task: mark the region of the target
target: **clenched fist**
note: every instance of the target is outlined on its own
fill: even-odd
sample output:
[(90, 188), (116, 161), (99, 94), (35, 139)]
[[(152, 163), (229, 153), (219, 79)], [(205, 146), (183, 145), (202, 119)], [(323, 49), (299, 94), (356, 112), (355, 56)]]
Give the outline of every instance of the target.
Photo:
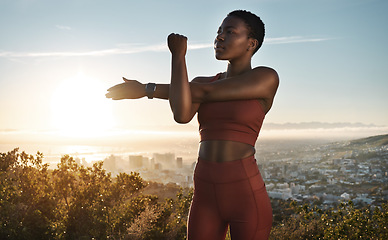
[(187, 49), (187, 37), (185, 36), (173, 33), (172, 33), (167, 37), (168, 46), (172, 55), (184, 57), (186, 53)]

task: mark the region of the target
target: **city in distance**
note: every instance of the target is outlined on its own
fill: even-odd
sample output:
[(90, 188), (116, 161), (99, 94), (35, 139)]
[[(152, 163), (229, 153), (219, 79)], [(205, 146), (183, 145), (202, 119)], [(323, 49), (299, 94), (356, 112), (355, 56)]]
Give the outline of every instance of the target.
[[(191, 123), (186, 125), (150, 126), (144, 126), (140, 127), (135, 130), (121, 129), (116, 129), (100, 134), (80, 134), (76, 136), (63, 132), (58, 132), (50, 130), (34, 131), (6, 130), (0, 130), (0, 151), (5, 152), (9, 151), (16, 147), (29, 153), (36, 153), (38, 150), (44, 154), (46, 162), (50, 163), (54, 166), (58, 163), (61, 156), (66, 154), (83, 159), (87, 162), (100, 161), (104, 159), (112, 154), (120, 156), (137, 155), (144, 155), (151, 158), (153, 153), (173, 153), (177, 156), (182, 157), (184, 162), (191, 162), (197, 160), (197, 152), (199, 140), (198, 131), (198, 125)], [(388, 133), (388, 127), (370, 124), (354, 123), (335, 123), (307, 122), (305, 123), (285, 123), (281, 124), (267, 123), (264, 124), (257, 142), (257, 150), (259, 154), (262, 148), (267, 148), (266, 143), (270, 143), (269, 147), (275, 146), (280, 150), (284, 147), (282, 143), (293, 144), (299, 145), (301, 143), (326, 143), (344, 140), (349, 140)]]
[[(264, 126), (256, 146), (256, 158), (263, 177), (266, 183), (268, 192), (272, 199), (293, 199), (298, 201), (317, 200), (324, 206), (329, 206), (344, 200), (352, 200), (359, 204), (372, 204), (379, 205), (383, 202), (388, 200), (388, 189), (385, 183), (388, 181), (388, 135), (378, 133), (387, 132), (386, 128), (373, 125), (337, 123), (333, 124), (307, 123), (303, 124), (268, 124)], [(193, 172), (197, 158), (199, 138), (194, 126), (189, 126), (182, 131), (172, 131), (168, 128), (164, 128), (164, 132), (149, 131), (129, 132), (124, 132), (99, 139), (66, 139), (48, 144), (43, 142), (43, 138), (34, 144), (28, 143), (16, 144), (17, 137), (11, 135), (7, 144), (4, 140), (1, 144), (1, 152), (11, 151), (16, 146), (30, 154), (40, 151), (45, 155), (44, 161), (50, 163), (50, 168), (55, 168), (61, 157), (66, 154), (70, 155), (80, 164), (90, 166), (97, 161), (104, 161), (104, 167), (114, 175), (120, 172), (139, 172), (142, 178), (148, 181), (174, 185), (182, 187), (193, 187)]]
[[(321, 139), (316, 141), (308, 140), (268, 140), (260, 141), (256, 146), (257, 151), (256, 158), (269, 195), (273, 199), (307, 201), (314, 202), (324, 208), (329, 208), (341, 202), (351, 200), (357, 205), (363, 206), (367, 204), (377, 206), (388, 201), (388, 188), (385, 184), (388, 180), (388, 135), (379, 135), (366, 138), (352, 140), (332, 142), (325, 142)], [(193, 187), (193, 170), (195, 166), (195, 160), (182, 162), (184, 158), (173, 153), (155, 153), (150, 157), (139, 155), (131, 155), (126, 158), (112, 155), (104, 160), (105, 168), (115, 174), (122, 171), (136, 171), (146, 180), (166, 184), (172, 184), (182, 187)]]

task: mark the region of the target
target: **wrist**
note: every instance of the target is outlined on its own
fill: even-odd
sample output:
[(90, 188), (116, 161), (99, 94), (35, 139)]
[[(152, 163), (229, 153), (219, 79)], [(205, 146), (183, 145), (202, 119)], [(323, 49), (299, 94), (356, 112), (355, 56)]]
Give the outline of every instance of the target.
[(172, 53), (172, 61), (185, 61), (185, 53)]
[(153, 99), (155, 91), (156, 91), (156, 84), (154, 83), (149, 83), (145, 84), (145, 94), (148, 98), (149, 99)]

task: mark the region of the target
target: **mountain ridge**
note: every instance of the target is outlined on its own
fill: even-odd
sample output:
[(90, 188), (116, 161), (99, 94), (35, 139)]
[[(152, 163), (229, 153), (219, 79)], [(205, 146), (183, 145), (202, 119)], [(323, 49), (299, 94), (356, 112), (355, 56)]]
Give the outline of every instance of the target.
[(387, 126), (371, 124), (366, 124), (359, 122), (355, 123), (347, 122), (335, 122), (331, 123), (327, 122), (321, 122), (313, 121), (311, 122), (304, 122), (294, 123), (290, 122), (282, 123), (266, 123), (262, 126), (269, 129), (280, 129), (278, 130), (285, 129), (323, 129), (348, 128), (374, 128), (385, 127)]
[(370, 146), (379, 147), (383, 146), (388, 145), (388, 134), (383, 134), (385, 135), (381, 135), (371, 136), (369, 137), (352, 140), (350, 141), (350, 145), (355, 146), (367, 145)]

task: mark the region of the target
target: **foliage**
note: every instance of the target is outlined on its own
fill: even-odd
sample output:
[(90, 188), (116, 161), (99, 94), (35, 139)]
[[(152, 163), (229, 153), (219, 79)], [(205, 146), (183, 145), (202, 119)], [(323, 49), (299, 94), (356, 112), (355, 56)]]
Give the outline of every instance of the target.
[(47, 164), (42, 164), (43, 154), (38, 152), (35, 157), (15, 149), (9, 153), (0, 153), (0, 239), (159, 239), (185, 239), (187, 216), (193, 193), (192, 189), (181, 190), (175, 199), (168, 199), (164, 202), (160, 202), (156, 196), (142, 194), (142, 190), (148, 185), (137, 173), (121, 173), (114, 178), (103, 169), (103, 163), (99, 162), (88, 168), (77, 164), (73, 158), (67, 155), (62, 157), (56, 169), (50, 170)]
[[(153, 240), (186, 239), (187, 217), (193, 194), (193, 189), (181, 189), (174, 199), (158, 199), (158, 196), (142, 194), (148, 183), (143, 180), (138, 173), (121, 173), (113, 178), (110, 173), (105, 171), (101, 162), (96, 163), (91, 167), (85, 167), (77, 164), (73, 158), (67, 155), (62, 157), (56, 169), (50, 170), (47, 164), (43, 164), (43, 154), (38, 153), (34, 156), (15, 149), (9, 153), (0, 153), (0, 239), (122, 239)], [(287, 206), (282, 203), (275, 203), (283, 209), (276, 219), (281, 224), (275, 224), (271, 233), (271, 239), (388, 239), (388, 205), (384, 204), (379, 208), (371, 209), (367, 207), (360, 209), (355, 208), (352, 203), (343, 203), (336, 208), (324, 211), (315, 206), (306, 205), (298, 206), (295, 201)], [(229, 233), (226, 239), (231, 239)]]
[(356, 209), (351, 201), (347, 203), (341, 203), (338, 207), (324, 211), (315, 206), (306, 205), (298, 206), (295, 201), (290, 204), (295, 213), (281, 224), (273, 228), (271, 234), (271, 239), (287, 239), (291, 240), (298, 239), (326, 239), (335, 240), (339, 239), (343, 240), (358, 239), (388, 239), (388, 204), (383, 204), (381, 208), (377, 207), (372, 211), (367, 207)]
[(55, 236), (56, 229), (53, 223), (58, 221), (58, 216), (56, 211), (57, 203), (55, 199), (55, 191), (50, 183), (50, 176), (47, 164), (42, 164), (43, 155), (38, 152), (35, 157), (24, 152), (20, 153), (16, 149), (6, 154), (0, 153), (0, 217), (1, 221), (0, 230), (0, 239), (48, 239)]
[(96, 163), (90, 168), (77, 165), (74, 159), (67, 155), (63, 156), (60, 162), (55, 170), (49, 170), (47, 164), (42, 164), (43, 155), (39, 153), (35, 156), (20, 152), (16, 149), (7, 153), (0, 153), (0, 177), (1, 181), (0, 190), (0, 239), (105, 239), (110, 237), (120, 239), (124, 238), (130, 223), (149, 205), (155, 204), (156, 197), (142, 195), (141, 190), (147, 185), (137, 173), (126, 174), (122, 173), (114, 178), (102, 168), (102, 162)]

